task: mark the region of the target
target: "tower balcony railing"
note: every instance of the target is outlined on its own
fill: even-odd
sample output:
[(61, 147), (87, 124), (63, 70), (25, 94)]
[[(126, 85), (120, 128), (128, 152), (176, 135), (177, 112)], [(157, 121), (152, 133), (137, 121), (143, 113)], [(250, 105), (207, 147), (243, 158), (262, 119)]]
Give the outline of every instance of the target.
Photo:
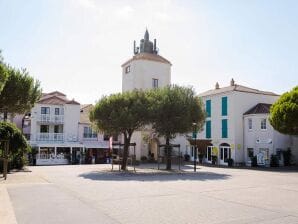
[(57, 123), (59, 124), (64, 123), (64, 115), (55, 115), (45, 114), (42, 114), (38, 115), (37, 121), (41, 123)]

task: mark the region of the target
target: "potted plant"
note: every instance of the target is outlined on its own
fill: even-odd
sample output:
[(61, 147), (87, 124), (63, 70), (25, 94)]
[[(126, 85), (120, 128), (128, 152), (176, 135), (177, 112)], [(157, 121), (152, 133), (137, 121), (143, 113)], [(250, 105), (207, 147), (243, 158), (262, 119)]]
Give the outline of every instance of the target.
[(227, 159), (228, 166), (231, 167), (234, 165), (234, 160), (232, 158), (228, 158), (230, 159)]
[(212, 164), (215, 165), (217, 164), (217, 156), (216, 155), (212, 155), (211, 157), (212, 161)]
[(199, 156), (199, 163), (202, 164), (203, 162), (204, 154), (203, 153), (199, 153), (198, 158)]
[(277, 155), (273, 155), (272, 153), (270, 161), (270, 167), (279, 167), (279, 159)]

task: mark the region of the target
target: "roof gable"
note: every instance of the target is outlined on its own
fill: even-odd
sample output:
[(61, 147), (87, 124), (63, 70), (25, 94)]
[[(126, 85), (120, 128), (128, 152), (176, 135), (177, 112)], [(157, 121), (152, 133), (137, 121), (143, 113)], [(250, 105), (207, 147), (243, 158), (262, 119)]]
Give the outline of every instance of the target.
[(272, 104), (259, 103), (244, 113), (243, 115), (254, 114), (266, 114), (270, 113), (270, 108)]
[(209, 90), (198, 95), (201, 96), (207, 96), (219, 94), (235, 91), (240, 92), (250, 93), (257, 94), (270, 95), (275, 96), (279, 96), (278, 94), (271, 92), (267, 91), (263, 91), (256, 89), (255, 89), (248, 87), (236, 84), (235, 85), (224, 87), (216, 89)]
[(145, 52), (141, 53), (135, 55), (130, 59), (123, 64), (122, 63), (122, 67), (126, 66), (128, 64), (133, 61), (138, 60), (146, 60), (159, 62), (167, 64), (172, 65), (170, 61), (169, 61), (163, 57), (159, 55), (156, 54), (144, 53)]
[(55, 95), (53, 96), (47, 96), (38, 101), (39, 104), (45, 104), (58, 105), (62, 105), (66, 103), (68, 101), (64, 99)]

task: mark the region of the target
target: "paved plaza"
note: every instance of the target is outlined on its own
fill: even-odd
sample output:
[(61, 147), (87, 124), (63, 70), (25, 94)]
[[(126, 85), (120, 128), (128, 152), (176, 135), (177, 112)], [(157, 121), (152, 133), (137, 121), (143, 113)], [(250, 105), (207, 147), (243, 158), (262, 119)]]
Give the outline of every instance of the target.
[(73, 166), (59, 166), (27, 167), (31, 172), (17, 172), (9, 175), (7, 182), (0, 178), (0, 224), (7, 224), (15, 223), (22, 224), (60, 224), (65, 223), (80, 224), (107, 223), (116, 224), (179, 223), (229, 224), (240, 223), (280, 224), (285, 223), (298, 223), (298, 171), (274, 170), (269, 169), (260, 170), (220, 168), (199, 166), (197, 173), (193, 173), (191, 166), (185, 167), (183, 172), (168, 172), (151, 169), (152, 165), (138, 167), (136, 173), (120, 173), (116, 171), (111, 172), (111, 165), (75, 165)]

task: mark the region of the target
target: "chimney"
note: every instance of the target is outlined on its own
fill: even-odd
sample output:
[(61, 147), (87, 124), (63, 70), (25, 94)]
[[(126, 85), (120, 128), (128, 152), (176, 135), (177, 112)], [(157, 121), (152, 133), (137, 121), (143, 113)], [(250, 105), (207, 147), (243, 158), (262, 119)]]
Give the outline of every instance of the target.
[(216, 82), (215, 89), (219, 89), (219, 85), (218, 82)]
[(233, 78), (232, 78), (230, 82), (230, 86), (235, 86), (235, 82)]

